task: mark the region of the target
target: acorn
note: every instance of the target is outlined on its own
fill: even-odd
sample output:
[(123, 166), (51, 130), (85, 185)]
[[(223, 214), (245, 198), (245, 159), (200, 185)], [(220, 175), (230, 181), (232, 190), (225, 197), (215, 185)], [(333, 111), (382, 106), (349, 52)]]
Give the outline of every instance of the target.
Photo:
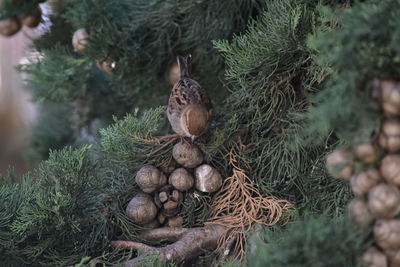
[(372, 215), (376, 218), (392, 218), (397, 215), (400, 211), (400, 193), (399, 188), (382, 183), (372, 188), (369, 192), (368, 197), (368, 207)]
[(391, 219), (389, 220), (378, 220), (375, 224), (373, 230), (374, 238), (377, 243), (381, 248), (385, 250), (390, 249), (396, 249), (400, 248), (400, 220), (398, 219)]
[(33, 28), (37, 27), (40, 23), (42, 19), (42, 11), (40, 7), (41, 6), (36, 6), (29, 15), (20, 18), (20, 19), (23, 25), (27, 26), (28, 27)]
[(388, 262), (387, 258), (385, 254), (374, 247), (371, 247), (363, 253), (362, 257), (362, 261), (364, 265), (370, 267), (386, 267), (388, 266)]
[(385, 78), (387, 79), (384, 79), (379, 82), (380, 88), (380, 95), (382, 107), (384, 112), (386, 116), (390, 117), (391, 116), (396, 116), (400, 115), (400, 88), (396, 85), (398, 85), (394, 79), (390, 78)]
[(146, 194), (141, 193), (131, 199), (126, 209), (126, 213), (128, 217), (138, 224), (143, 225), (145, 225), (151, 222), (156, 218), (157, 214), (157, 208), (155, 205), (151, 196)]
[(113, 74), (115, 69), (116, 64), (115, 62), (111, 62), (108, 60), (97, 60), (96, 63), (97, 67), (104, 72), (108, 73), (109, 74)]
[(196, 189), (202, 192), (205, 192), (210, 193), (218, 191), (222, 185), (222, 177), (218, 171), (214, 168), (207, 164), (203, 164), (195, 169), (195, 185)]
[(377, 159), (377, 153), (376, 149), (373, 145), (369, 143), (364, 143), (366, 144), (361, 144), (356, 147), (354, 151), (354, 153), (357, 159), (358, 159), (365, 163), (374, 163)]
[(393, 267), (400, 266), (400, 248), (396, 249), (393, 249), (385, 250), (385, 254), (386, 254), (389, 260), (389, 266)]
[(192, 175), (186, 169), (182, 168), (179, 168), (174, 171), (173, 171), (169, 177), (169, 184), (171, 184), (178, 190), (182, 192), (186, 191), (192, 188), (194, 184), (194, 179)]
[(381, 179), (379, 172), (375, 169), (369, 169), (369, 170), (358, 173), (352, 176), (351, 181), (350, 179), (351, 187), (352, 189), (355, 194), (360, 196), (361, 195), (368, 193), (369, 190), (377, 184), (378, 184)]
[(143, 192), (151, 194), (163, 186), (167, 183), (167, 179), (165, 175), (159, 171), (156, 167), (150, 165), (146, 165), (139, 170), (136, 175), (136, 182)]
[(351, 152), (347, 150), (343, 149), (339, 150), (337, 150), (332, 152), (332, 153), (327, 156), (326, 161), (328, 171), (334, 178), (350, 179), (351, 176), (353, 171), (353, 156)]
[(8, 19), (2, 20), (0, 22), (0, 34), (7, 37), (11, 36), (15, 34), (20, 30), (22, 26), (20, 21), (17, 17), (13, 17)]
[(183, 218), (178, 216), (174, 216), (176, 217), (172, 217), (168, 219), (167, 226), (170, 227), (181, 227), (183, 224)]
[(381, 129), (381, 131), (379, 137), (379, 145), (390, 153), (394, 153), (400, 151), (400, 121), (397, 119), (391, 118), (393, 119), (386, 119), (383, 123)]
[(384, 157), (381, 162), (380, 172), (383, 178), (390, 184), (396, 185), (400, 185), (400, 155), (394, 154), (389, 154)]
[(186, 168), (194, 168), (200, 165), (203, 161), (204, 160), (203, 155), (199, 148), (194, 144), (189, 144), (188, 142), (184, 142), (180, 141), (182, 142), (177, 143), (173, 148), (172, 154), (177, 163), (181, 165)]
[(80, 28), (82, 29), (78, 29), (73, 35), (72, 42), (73, 48), (74, 46), (75, 51), (84, 51), (89, 43), (89, 36), (87, 32), (84, 28)]
[(360, 227), (364, 227), (368, 225), (372, 220), (372, 217), (367, 207), (367, 203), (365, 201), (358, 199), (354, 199), (349, 203), (348, 208), (349, 214), (352, 220)]

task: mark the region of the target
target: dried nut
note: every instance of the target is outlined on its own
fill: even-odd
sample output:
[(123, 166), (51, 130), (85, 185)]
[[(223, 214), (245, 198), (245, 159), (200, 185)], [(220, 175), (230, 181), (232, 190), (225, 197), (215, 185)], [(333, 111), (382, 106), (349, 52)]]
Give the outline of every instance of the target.
[(20, 19), (23, 25), (25, 25), (31, 28), (35, 28), (36, 27), (40, 24), (42, 17), (42, 11), (40, 7), (41, 6), (36, 6), (33, 10), (28, 16), (22, 17)]
[(4, 36), (11, 36), (17, 33), (21, 28), (21, 23), (19, 19), (15, 17), (13, 17), (8, 19), (2, 20), (0, 20), (0, 34)]
[(169, 177), (169, 184), (171, 184), (178, 190), (183, 192), (188, 190), (192, 188), (194, 184), (194, 179), (192, 175), (186, 169), (182, 168), (179, 168), (174, 171), (173, 171)]
[(203, 164), (195, 169), (195, 185), (196, 189), (202, 192), (206, 192), (210, 193), (218, 191), (222, 185), (222, 178), (219, 172), (214, 168), (207, 164)]
[(146, 165), (139, 170), (136, 176), (136, 182), (143, 192), (148, 193), (150, 193), (149, 194), (154, 192), (166, 184), (167, 180), (164, 174), (163, 174), (155, 167), (150, 165)]
[(164, 209), (167, 210), (172, 210), (178, 207), (178, 202), (177, 202), (170, 200), (163, 204)]
[(396, 119), (386, 119), (383, 123), (381, 129), (381, 131), (379, 137), (379, 145), (390, 153), (392, 153), (400, 151), (400, 121)]
[(326, 159), (327, 168), (329, 172), (333, 177), (338, 178), (346, 179), (350, 179), (351, 176), (353, 171), (353, 157), (352, 153), (347, 150), (341, 149), (343, 150), (337, 150), (328, 155)]
[(380, 94), (382, 103), (382, 107), (386, 116), (396, 116), (400, 115), (400, 89), (397, 85), (396, 81), (390, 78), (388, 78), (380, 81)]
[(194, 168), (200, 165), (203, 161), (203, 155), (199, 148), (196, 145), (187, 143), (188, 142), (180, 142), (174, 146), (173, 149), (172, 154), (173, 152), (173, 157), (176, 161), (179, 164), (186, 168)]
[(170, 227), (181, 227), (183, 224), (183, 218), (178, 216), (176, 217), (172, 217), (168, 219), (168, 221), (167, 226)]
[(82, 28), (75, 31), (75, 32), (72, 39), (72, 44), (76, 52), (77, 51), (84, 51), (89, 43), (89, 39), (88, 38), (89, 36), (87, 32), (84, 28)]
[(377, 153), (376, 149), (372, 144), (366, 143), (364, 144), (358, 145), (355, 149), (354, 153), (357, 158), (365, 163), (374, 163), (377, 159)]
[(162, 203), (166, 202), (169, 198), (166, 192), (160, 192), (159, 194), (159, 198)]
[(149, 195), (140, 193), (140, 194), (131, 199), (126, 209), (126, 213), (128, 217), (138, 224), (143, 225), (149, 223), (155, 219), (157, 215), (157, 208), (154, 203), (152, 197)]
[(388, 267), (386, 255), (380, 251), (376, 248), (375, 247), (371, 247), (363, 253), (362, 257), (362, 261), (365, 266), (374, 267)]
[(381, 164), (380, 171), (382, 176), (389, 184), (400, 185), (400, 155), (394, 154), (389, 154), (382, 159)]
[(376, 218), (392, 218), (397, 215), (400, 211), (400, 193), (399, 188), (382, 183), (372, 188), (369, 192), (368, 197), (368, 207), (372, 215)]
[(357, 195), (361, 195), (365, 194), (381, 180), (379, 172), (375, 169), (369, 169), (369, 170), (362, 172), (353, 175), (350, 181), (353, 192)]
[(390, 249), (396, 249), (400, 248), (400, 220), (398, 219), (392, 219), (388, 220), (378, 220), (375, 224), (373, 230), (375, 240), (380, 247), (385, 250)]
[(354, 199), (349, 203), (348, 208), (349, 214), (352, 220), (360, 227), (364, 227), (368, 225), (372, 220), (372, 216), (371, 216), (367, 207), (367, 203), (365, 201), (358, 199)]

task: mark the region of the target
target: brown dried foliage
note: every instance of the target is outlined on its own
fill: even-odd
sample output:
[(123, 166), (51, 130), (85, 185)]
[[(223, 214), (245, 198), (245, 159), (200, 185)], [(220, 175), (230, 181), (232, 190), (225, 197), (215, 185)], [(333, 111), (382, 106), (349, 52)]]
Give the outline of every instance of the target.
[[(214, 207), (209, 220), (204, 224), (209, 225), (219, 224), (227, 227), (228, 230), (219, 238), (219, 248), (225, 248), (224, 255), (228, 254), (232, 251), (238, 260), (243, 260), (245, 256), (246, 233), (254, 229), (256, 225), (272, 226), (281, 221), (284, 212), (294, 207), (293, 204), (285, 200), (281, 200), (271, 196), (263, 196), (247, 175), (245, 171), (239, 167), (237, 161), (231, 151), (229, 154), (229, 162), (233, 169), (233, 175), (225, 180), (221, 189), (216, 195), (212, 205)], [(231, 251), (231, 240), (236, 240)], [(287, 222), (288, 218), (286, 218), (283, 223)]]

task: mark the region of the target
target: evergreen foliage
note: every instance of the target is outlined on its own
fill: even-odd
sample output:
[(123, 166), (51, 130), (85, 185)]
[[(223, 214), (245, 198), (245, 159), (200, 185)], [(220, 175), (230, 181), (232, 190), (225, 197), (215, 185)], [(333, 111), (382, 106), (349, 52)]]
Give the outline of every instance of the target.
[(353, 223), (342, 217), (331, 218), (324, 215), (317, 217), (311, 217), (301, 221), (288, 225), (287, 229), (283, 230), (279, 229), (265, 230), (261, 240), (254, 235), (250, 248), (248, 258), (248, 266), (261, 267), (261, 266), (286, 267), (311, 266), (322, 267), (357, 266), (357, 259), (365, 248), (366, 244), (364, 242), (366, 234), (361, 230), (355, 227)]

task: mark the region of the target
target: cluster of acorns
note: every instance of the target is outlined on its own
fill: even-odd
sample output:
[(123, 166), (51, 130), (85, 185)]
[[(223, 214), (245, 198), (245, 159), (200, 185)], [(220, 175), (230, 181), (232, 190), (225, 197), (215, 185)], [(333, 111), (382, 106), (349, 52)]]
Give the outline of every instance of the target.
[[(46, 2), (42, 0), (35, 0), (35, 4), (33, 8), (30, 13), (18, 16), (14, 16), (0, 21), (0, 34), (7, 37), (11, 36), (19, 32), (23, 25), (28, 26), (26, 27), (34, 28), (38, 26), (42, 20), (42, 11), (38, 3)], [(2, 7), (4, 0), (0, 0), (0, 8)], [(22, 0), (14, 0), (14, 2), (18, 4)]]
[(181, 227), (183, 223), (183, 218), (178, 215), (185, 193), (198, 194), (195, 190), (205, 193), (210, 193), (218, 191), (222, 185), (222, 178), (219, 172), (214, 168), (207, 164), (203, 164), (204, 158), (202, 152), (197, 146), (186, 141), (182, 141), (173, 146), (172, 159), (168, 165), (160, 167), (160, 169), (150, 165), (146, 165), (139, 170), (136, 175), (136, 181), (142, 192), (134, 197), (129, 203), (126, 210), (126, 214), (136, 223), (148, 228), (156, 228), (160, 226), (177, 227)]
[(363, 253), (362, 260), (368, 266), (378, 267), (391, 266), (400, 266), (400, 210), (400, 85), (391, 79), (376, 81), (376, 89), (373, 95), (379, 102), (384, 112), (385, 117), (380, 130), (379, 137), (374, 142), (357, 146), (353, 151), (347, 150), (338, 150), (330, 154), (327, 158), (327, 168), (335, 178), (349, 179), (353, 192), (358, 197), (351, 201), (348, 208), (351, 218), (360, 227), (373, 227), (373, 234), (376, 246), (370, 248)]
[[(72, 44), (74, 48), (75, 51), (81, 52), (85, 50), (86, 50), (88, 44), (90, 43), (89, 36), (88, 32), (83, 28), (76, 30), (75, 32), (72, 39)], [(111, 62), (110, 60), (106, 59), (104, 60), (100, 60), (96, 61), (97, 67), (101, 70), (109, 74), (113, 74), (114, 72), (115, 66), (115, 62)]]

